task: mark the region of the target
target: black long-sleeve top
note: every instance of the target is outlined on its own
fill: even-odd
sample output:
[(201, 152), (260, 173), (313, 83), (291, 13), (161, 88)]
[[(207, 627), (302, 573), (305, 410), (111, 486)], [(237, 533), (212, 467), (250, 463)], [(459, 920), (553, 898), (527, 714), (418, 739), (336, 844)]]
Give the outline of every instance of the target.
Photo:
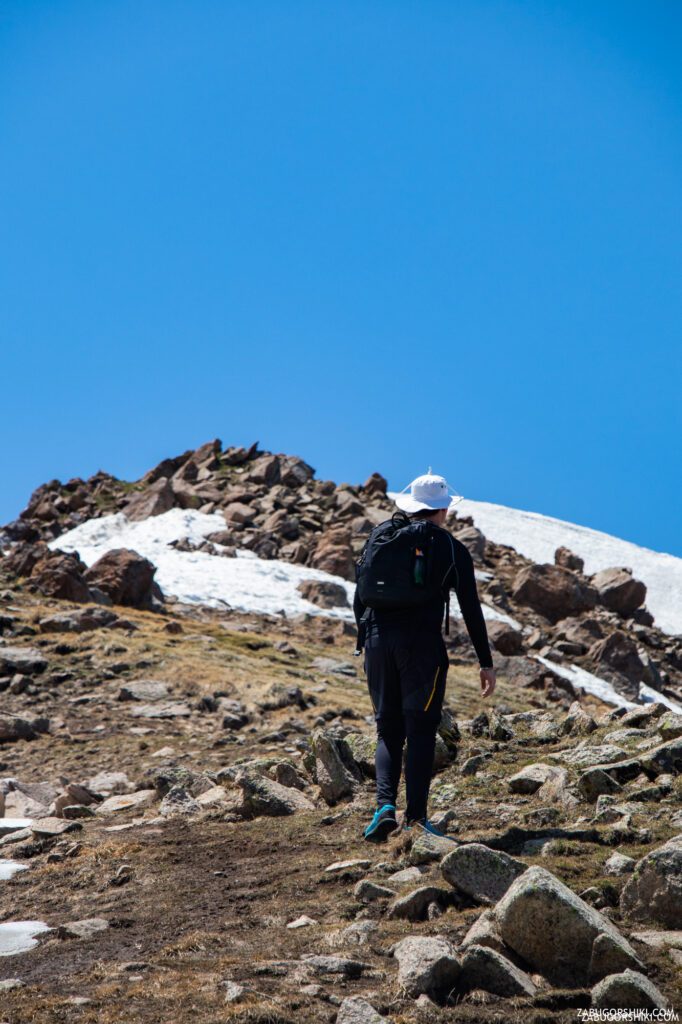
[[(486, 627), (477, 590), (473, 563), (470, 553), (462, 543), (434, 524), (429, 524), (437, 535), (434, 539), (432, 555), (435, 561), (434, 570), (437, 578), (444, 578), (447, 586), (455, 591), (465, 624), (481, 667), (489, 669), (493, 665)], [(387, 629), (424, 631), (432, 629), (439, 633), (443, 621), (445, 606), (444, 597), (422, 606), (406, 609), (372, 609), (366, 618), (367, 631)], [(354, 613), (359, 629), (361, 619), (366, 610), (356, 591), (354, 602)]]

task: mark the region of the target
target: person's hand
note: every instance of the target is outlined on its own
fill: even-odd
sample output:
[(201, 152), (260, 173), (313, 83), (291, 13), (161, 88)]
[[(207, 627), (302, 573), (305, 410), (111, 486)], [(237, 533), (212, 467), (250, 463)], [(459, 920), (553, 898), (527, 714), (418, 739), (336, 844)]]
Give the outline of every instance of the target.
[(483, 698), (487, 698), (493, 694), (496, 686), (496, 671), (492, 668), (481, 668), (480, 673), (481, 691)]

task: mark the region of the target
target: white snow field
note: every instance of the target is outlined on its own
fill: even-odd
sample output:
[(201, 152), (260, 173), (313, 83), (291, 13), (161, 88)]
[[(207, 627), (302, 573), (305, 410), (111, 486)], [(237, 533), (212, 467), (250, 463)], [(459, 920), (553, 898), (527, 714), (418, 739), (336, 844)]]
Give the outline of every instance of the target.
[(673, 634), (682, 633), (682, 558), (650, 550), (601, 532), (539, 514), (488, 503), (464, 499), (456, 507), (457, 514), (472, 516), (476, 525), (490, 541), (513, 547), (521, 554), (537, 562), (553, 562), (556, 547), (566, 546), (585, 560), (585, 573), (590, 574), (614, 566), (631, 568), (636, 578), (641, 579), (647, 586), (646, 605), (654, 617), (656, 625), (663, 631)]
[[(169, 545), (182, 538), (199, 545), (209, 534), (226, 529), (221, 513), (206, 514), (190, 510), (175, 509), (139, 522), (129, 522), (122, 513), (89, 520), (50, 543), (51, 548), (77, 552), (88, 566), (111, 549), (127, 547), (150, 559), (157, 567), (156, 579), (164, 593), (186, 603), (267, 614), (293, 616), (304, 613), (352, 620), (353, 583), (321, 571), (276, 560), (262, 560), (249, 551), (238, 550), (236, 557), (220, 557), (197, 551), (179, 551)], [(611, 566), (627, 566), (648, 585), (647, 604), (660, 628), (671, 633), (682, 633), (682, 559), (655, 552), (600, 532), (537, 514), (464, 499), (457, 507), (462, 514), (472, 516), (476, 524), (490, 540), (511, 546), (536, 562), (553, 562), (555, 548), (565, 545), (585, 560), (585, 572), (592, 573)], [(296, 589), (301, 580), (314, 578), (339, 583), (347, 592), (349, 607), (325, 610), (305, 600)], [(547, 666), (606, 702), (625, 707), (635, 706), (615, 691), (611, 684), (576, 666), (561, 666), (547, 661)], [(514, 620), (494, 607), (483, 604), (484, 617), (519, 626)], [(639, 698), (644, 702), (659, 699), (677, 712), (680, 706), (643, 686)], [(457, 604), (453, 602), (452, 615), (459, 615)]]
[[(197, 545), (211, 533), (225, 529), (225, 520), (220, 513), (207, 514), (188, 510), (173, 509), (158, 516), (137, 522), (129, 522), (122, 513), (90, 520), (50, 543), (51, 548), (77, 552), (87, 565), (91, 565), (107, 551), (125, 546), (150, 559), (157, 567), (156, 579), (165, 595), (173, 596), (184, 602), (260, 613), (292, 616), (303, 613), (323, 615), (351, 620), (354, 584), (322, 571), (277, 560), (264, 560), (247, 551), (239, 550), (234, 558), (220, 557), (197, 551), (178, 551), (169, 544), (184, 538)], [(310, 578), (335, 582), (343, 586), (348, 596), (349, 608), (323, 609), (304, 599), (295, 587), (303, 580)], [(484, 617), (519, 625), (497, 609), (484, 605)], [(455, 602), (451, 611), (458, 613)]]

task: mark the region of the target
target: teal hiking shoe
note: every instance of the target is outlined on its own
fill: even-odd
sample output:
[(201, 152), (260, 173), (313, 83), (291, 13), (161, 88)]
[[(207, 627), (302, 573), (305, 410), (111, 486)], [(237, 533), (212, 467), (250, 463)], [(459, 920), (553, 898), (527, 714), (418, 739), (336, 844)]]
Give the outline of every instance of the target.
[(452, 837), (445, 834), (439, 829), (427, 818), (423, 818), (416, 821), (406, 822), (404, 826), (406, 830), (413, 828), (418, 828), (427, 833), (436, 837), (446, 839), (457, 844), (457, 840)]
[(386, 840), (389, 834), (398, 828), (398, 823), (396, 817), (396, 809), (394, 805), (390, 804), (386, 804), (376, 810), (372, 820), (363, 833), (365, 840), (372, 842), (380, 842)]

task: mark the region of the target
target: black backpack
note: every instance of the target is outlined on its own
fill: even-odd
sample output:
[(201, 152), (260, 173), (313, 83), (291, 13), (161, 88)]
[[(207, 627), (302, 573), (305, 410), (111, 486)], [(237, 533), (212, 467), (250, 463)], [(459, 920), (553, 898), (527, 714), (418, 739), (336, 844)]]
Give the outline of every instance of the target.
[[(375, 527), (368, 539), (356, 567), (356, 582), (360, 601), (369, 609), (404, 609), (416, 607), (441, 599), (446, 601), (446, 633), (449, 619), (449, 586), (445, 584), (450, 574), (450, 569), (444, 578), (436, 578), (433, 553), (439, 529), (426, 520), (414, 520), (399, 511), (389, 520)], [(452, 566), (455, 561), (453, 539), (444, 531), (452, 546)]]

